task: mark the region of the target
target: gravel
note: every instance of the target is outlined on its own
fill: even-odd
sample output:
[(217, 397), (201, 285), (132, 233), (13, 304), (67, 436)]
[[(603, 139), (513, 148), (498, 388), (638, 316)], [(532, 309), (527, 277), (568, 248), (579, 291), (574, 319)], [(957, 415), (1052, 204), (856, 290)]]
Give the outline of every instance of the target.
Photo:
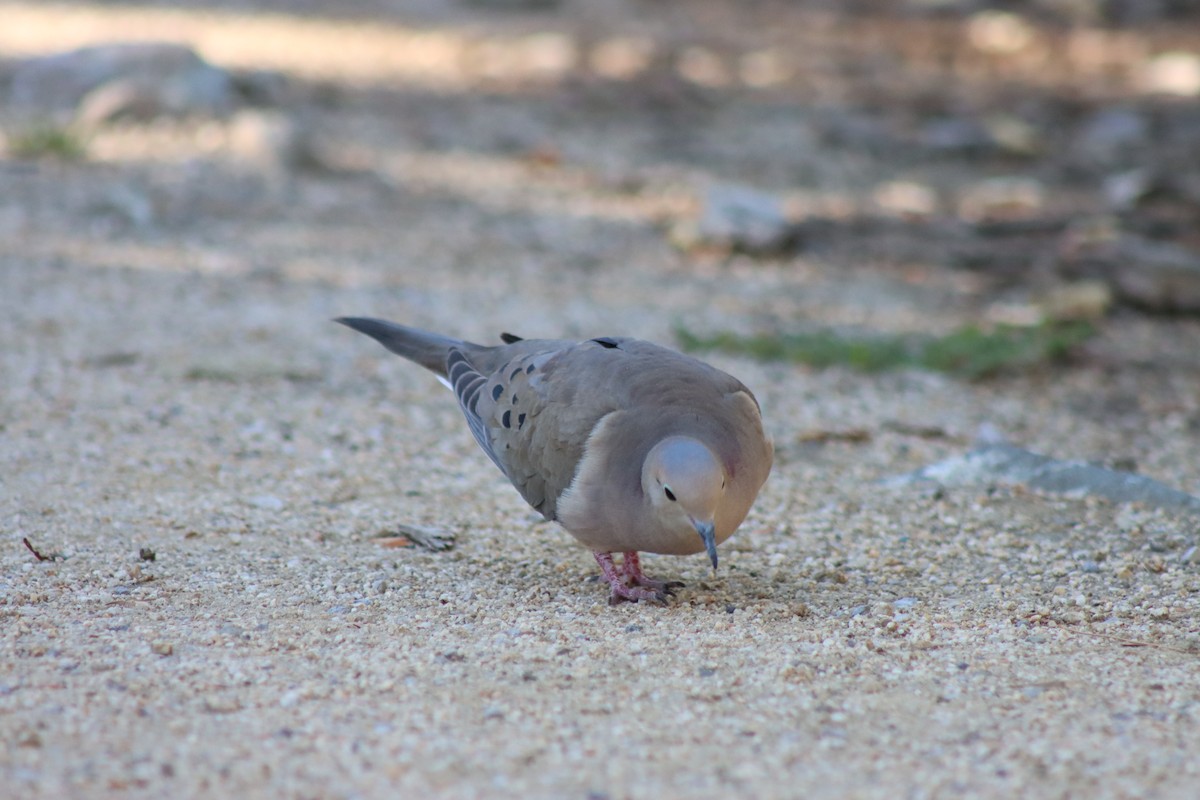
[[(1023, 448), (1066, 460), (1136, 464), (1139, 473), (1196, 495), (1200, 373), (1195, 320), (1124, 315), (1109, 320), (1078, 364), (975, 384), (914, 371), (872, 375), (712, 357), (756, 390), (777, 447), (777, 467), (745, 525), (724, 547), (717, 575), (703, 558), (646, 557), (647, 572), (688, 583), (670, 606), (610, 605), (589, 554), (527, 507), (474, 445), (450, 395), (430, 376), (329, 322), (339, 314), (379, 315), (466, 337), (630, 334), (669, 343), (678, 320), (699, 331), (805, 321), (944, 331), (977, 317), (990, 300), (971, 280), (930, 260), (921, 270), (800, 255), (781, 260), (696, 260), (670, 246), (661, 223), (686, 214), (707, 186), (696, 163), (659, 164), (662, 130), (651, 112), (612, 123), (610, 150), (566, 123), (576, 95), (482, 96), (534, 130), (563, 136), (565, 162), (487, 147), (487, 118), (461, 102), (363, 91), (331, 106), (304, 99), (327, 153), (358, 171), (291, 175), (283, 187), (236, 165), (211, 122), (101, 131), (85, 163), (0, 162), (0, 749), (0, 782), (7, 797), (590, 797), (1188, 797), (1200, 783), (1200, 567), (1196, 518), (1183, 511), (1032, 492), (1018, 485), (881, 488), (879, 481), (957, 455), (984, 423)], [(115, 190), (152, 210), (133, 223), (103, 203)], [(461, 144), (440, 151), (436, 118)], [(738, 171), (730, 152), (713, 170)]]

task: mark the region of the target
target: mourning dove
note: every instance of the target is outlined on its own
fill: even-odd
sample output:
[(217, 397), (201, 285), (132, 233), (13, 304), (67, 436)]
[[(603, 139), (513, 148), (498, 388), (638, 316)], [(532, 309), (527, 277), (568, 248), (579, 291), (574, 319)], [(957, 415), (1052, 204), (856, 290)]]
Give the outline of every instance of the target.
[[(706, 551), (715, 570), (718, 564), (717, 547), (742, 523), (770, 471), (774, 447), (764, 434), (759, 406), (752, 393), (739, 380), (698, 360), (663, 347), (632, 338), (602, 337), (583, 341), (529, 340), (502, 333), (503, 345), (485, 346), (376, 319), (347, 317), (336, 321), (375, 339), (391, 351), (432, 371), (454, 391), (475, 440), (533, 508), (562, 526), (593, 553), (611, 589), (610, 601), (664, 600), (679, 583), (650, 580), (641, 572), (638, 551), (682, 555)], [(612, 553), (623, 552), (622, 564), (615, 565)]]

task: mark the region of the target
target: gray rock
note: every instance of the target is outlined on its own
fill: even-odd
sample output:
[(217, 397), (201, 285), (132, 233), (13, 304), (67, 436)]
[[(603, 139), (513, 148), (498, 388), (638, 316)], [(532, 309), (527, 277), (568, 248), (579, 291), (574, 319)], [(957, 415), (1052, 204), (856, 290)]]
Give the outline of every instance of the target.
[(1177, 245), (1126, 237), (1118, 248), (1118, 255), (1109, 271), (1112, 282), (1119, 296), (1135, 304), (1149, 309), (1176, 312), (1200, 312), (1200, 254)]
[(315, 167), (320, 163), (314, 148), (309, 129), (297, 119), (281, 112), (252, 109), (239, 112), (231, 120), (229, 126), (229, 149), (236, 158), (243, 162), (268, 172), (285, 172), (295, 169)]
[(1150, 478), (1132, 473), (1109, 469), (1081, 461), (1061, 461), (1005, 443), (988, 443), (961, 456), (953, 457), (912, 472), (886, 480), (885, 485), (899, 487), (929, 483), (950, 487), (996, 484), (1022, 485), (1040, 491), (1077, 497), (1101, 497), (1117, 503), (1141, 503), (1151, 507), (1174, 508), (1200, 512), (1200, 498), (1167, 486)]
[(279, 71), (262, 69), (242, 71), (232, 77), (240, 99), (244, 100), (248, 105), (271, 107), (287, 105), (292, 87), (288, 77)]
[(153, 201), (142, 189), (128, 184), (114, 183), (106, 189), (101, 197), (89, 208), (93, 214), (111, 216), (123, 224), (139, 229), (149, 229), (156, 220), (156, 211)]
[(147, 119), (162, 115), (178, 116), (194, 114), (224, 116), (236, 106), (237, 91), (229, 73), (206, 62), (191, 48), (180, 44), (147, 42), (98, 45), (57, 54), (26, 59), (17, 65), (13, 74), (11, 97), (13, 107), (29, 113), (66, 118), (77, 116), (83, 122), (100, 123), (121, 117)]
[(1106, 235), (1092, 235), (1085, 230), (1068, 232), (1061, 254), (1059, 270), (1068, 276), (1100, 278), (1111, 286), (1118, 299), (1151, 311), (1178, 313), (1200, 313), (1200, 253), (1173, 243), (1155, 241), (1131, 234), (1112, 231)]
[(685, 248), (706, 247), (764, 255), (781, 252), (793, 244), (798, 230), (787, 216), (782, 201), (774, 195), (743, 186), (719, 185), (708, 190), (700, 219), (694, 225), (684, 225), (675, 230), (673, 236), (677, 245)]
[(974, 120), (958, 118), (940, 118), (929, 121), (921, 128), (918, 139), (922, 146), (945, 153), (972, 155), (979, 155), (995, 150), (995, 143), (991, 135), (984, 125)]
[[(1200, 171), (1190, 170), (1182, 164), (1173, 167), (1166, 162), (1152, 168), (1142, 167), (1112, 174), (1103, 180), (1104, 197), (1115, 211), (1126, 212), (1160, 201), (1180, 206), (1191, 206), (1193, 210), (1200, 210)], [(1200, 160), (1200, 148), (1196, 148), (1196, 156), (1184, 156), (1182, 160)], [(1200, 131), (1200, 119), (1198, 117), (1195, 128)]]
[(246, 502), (252, 507), (273, 511), (280, 511), (286, 506), (285, 502), (281, 499), (273, 495), (259, 495), (249, 498)]
[(1076, 138), (1075, 151), (1092, 163), (1111, 167), (1113, 163), (1119, 163), (1141, 151), (1149, 143), (1151, 134), (1150, 124), (1145, 115), (1131, 109), (1116, 107), (1099, 111), (1084, 122)]
[(1102, 187), (1105, 198), (1111, 208), (1118, 211), (1128, 211), (1134, 208), (1155, 189), (1155, 176), (1142, 167), (1109, 175), (1104, 179)]

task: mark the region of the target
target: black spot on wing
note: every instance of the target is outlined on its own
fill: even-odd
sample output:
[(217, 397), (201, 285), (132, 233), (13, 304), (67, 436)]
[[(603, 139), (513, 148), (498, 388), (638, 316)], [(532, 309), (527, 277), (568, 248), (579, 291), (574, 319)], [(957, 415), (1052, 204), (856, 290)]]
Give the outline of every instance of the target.
[(502, 384), (496, 384), (493, 388), (492, 393), (492, 397), (494, 401), (498, 401), (501, 395), (503, 394), (504, 388)]
[(511, 428), (511, 410), (506, 410), (502, 416), (502, 424), (505, 429)]
[(516, 377), (518, 375), (524, 370), (519, 366), (512, 371), (509, 376), (509, 382), (513, 381)]
[(518, 417), (518, 430), (522, 429), (526, 419), (526, 413), (520, 413)]
[(531, 363), (525, 369), (526, 374), (532, 374), (536, 369), (535, 365)]
[(512, 344), (523, 340), (523, 338), (513, 334), (505, 332), (500, 333), (501, 340), (506, 344)]
[(599, 337), (591, 340), (591, 341), (596, 343), (607, 349), (619, 349), (619, 343), (610, 337)]

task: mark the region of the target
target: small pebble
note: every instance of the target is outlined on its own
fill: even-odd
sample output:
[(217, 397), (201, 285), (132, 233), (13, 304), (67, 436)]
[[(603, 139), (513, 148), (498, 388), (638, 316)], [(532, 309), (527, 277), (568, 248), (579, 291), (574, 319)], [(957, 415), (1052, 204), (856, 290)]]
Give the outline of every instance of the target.
[(259, 495), (248, 499), (248, 504), (254, 507), (267, 510), (276, 511), (282, 510), (285, 506), (284, 500), (272, 495)]

